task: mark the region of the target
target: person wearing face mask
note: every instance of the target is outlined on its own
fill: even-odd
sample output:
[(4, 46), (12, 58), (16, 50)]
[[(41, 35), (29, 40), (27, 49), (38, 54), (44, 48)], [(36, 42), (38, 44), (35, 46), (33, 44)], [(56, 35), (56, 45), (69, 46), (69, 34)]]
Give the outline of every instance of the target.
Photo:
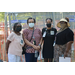
[(25, 43), (30, 46), (31, 46), (36, 49), (39, 47), (37, 47), (24, 38), (23, 40), (23, 36), (24, 37), (20, 32), (22, 29), (22, 27), (20, 23), (15, 23), (13, 27), (13, 32), (11, 32), (7, 39), (6, 46), (6, 51), (8, 55), (8, 61), (11, 62), (20, 62), (21, 59), (20, 58), (22, 55), (22, 47), (23, 47)]
[(71, 57), (71, 46), (74, 40), (74, 35), (73, 31), (69, 28), (70, 26), (69, 22), (68, 24), (69, 20), (63, 18), (60, 20), (61, 21), (57, 23), (57, 27), (61, 28), (60, 29), (56, 34), (55, 42), (54, 53), (54, 60), (55, 62), (59, 62), (59, 57), (63, 57), (62, 56), (65, 58), (66, 57)]
[(52, 19), (51, 18), (47, 18), (46, 20), (46, 24), (47, 28), (43, 28), (42, 30), (43, 40), (43, 49), (42, 53), (44, 60), (44, 62), (49, 62), (47, 61), (52, 62), (53, 60), (54, 49), (53, 45), (55, 37), (55, 35), (57, 31), (56, 29), (52, 27)]
[(38, 55), (41, 47), (42, 39), (42, 31), (41, 33), (40, 29), (36, 28), (35, 27), (36, 20), (35, 19), (30, 17), (30, 18), (27, 19), (27, 24), (29, 27), (29, 28), (24, 30), (23, 33), (25, 38), (33, 44), (39, 47), (38, 49), (34, 49), (33, 47), (29, 46), (26, 44), (26, 51), (25, 56), (26, 62), (37, 62)]

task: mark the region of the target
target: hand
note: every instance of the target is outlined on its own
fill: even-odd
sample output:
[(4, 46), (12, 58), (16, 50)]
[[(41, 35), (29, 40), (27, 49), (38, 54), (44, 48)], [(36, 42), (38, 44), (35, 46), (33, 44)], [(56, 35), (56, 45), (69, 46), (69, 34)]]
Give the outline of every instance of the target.
[(40, 46), (37, 46), (37, 50), (40, 51)]
[(64, 53), (64, 58), (67, 57), (67, 52)]
[(8, 51), (6, 50), (7, 55), (8, 53)]
[(33, 47), (34, 49), (39, 50), (40, 48), (40, 46), (37, 46), (33, 45)]

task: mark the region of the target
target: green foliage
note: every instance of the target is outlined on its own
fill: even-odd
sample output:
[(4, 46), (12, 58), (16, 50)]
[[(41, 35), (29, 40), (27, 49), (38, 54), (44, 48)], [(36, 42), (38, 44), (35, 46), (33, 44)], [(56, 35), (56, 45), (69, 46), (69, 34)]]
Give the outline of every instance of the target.
[(32, 17), (32, 13), (20, 13), (22, 14), (18, 14), (17, 17), (18, 20), (23, 20), (23, 19), (27, 20), (29, 18), (27, 17)]
[[(30, 12), (26, 13), (21, 13), (17, 15), (17, 19), (20, 20), (26, 19), (24, 20), (26, 20), (30, 17), (36, 18), (36, 20), (42, 20), (43, 16), (42, 18), (43, 13), (38, 12), (38, 14), (35, 12)], [(4, 16), (5, 18), (5, 12), (0, 12), (0, 22), (5, 20)], [(9, 18), (7, 15), (7, 20), (8, 22)], [(11, 20), (13, 20), (12, 15), (11, 16)]]
[(0, 12), (0, 22), (5, 20), (4, 19), (5, 12)]

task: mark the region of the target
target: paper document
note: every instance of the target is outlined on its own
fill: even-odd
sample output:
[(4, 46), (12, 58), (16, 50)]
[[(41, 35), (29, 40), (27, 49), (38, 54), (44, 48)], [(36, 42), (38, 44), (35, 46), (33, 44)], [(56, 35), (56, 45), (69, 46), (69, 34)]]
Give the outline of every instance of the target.
[(71, 58), (69, 57), (64, 57), (66, 58), (62, 57), (59, 57), (59, 62), (71, 62)]

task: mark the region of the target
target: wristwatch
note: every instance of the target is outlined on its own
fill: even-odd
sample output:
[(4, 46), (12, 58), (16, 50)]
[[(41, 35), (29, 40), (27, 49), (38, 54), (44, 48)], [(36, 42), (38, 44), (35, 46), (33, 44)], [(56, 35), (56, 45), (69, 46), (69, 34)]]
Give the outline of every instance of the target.
[(41, 44), (39, 44), (40, 48), (41, 50)]

